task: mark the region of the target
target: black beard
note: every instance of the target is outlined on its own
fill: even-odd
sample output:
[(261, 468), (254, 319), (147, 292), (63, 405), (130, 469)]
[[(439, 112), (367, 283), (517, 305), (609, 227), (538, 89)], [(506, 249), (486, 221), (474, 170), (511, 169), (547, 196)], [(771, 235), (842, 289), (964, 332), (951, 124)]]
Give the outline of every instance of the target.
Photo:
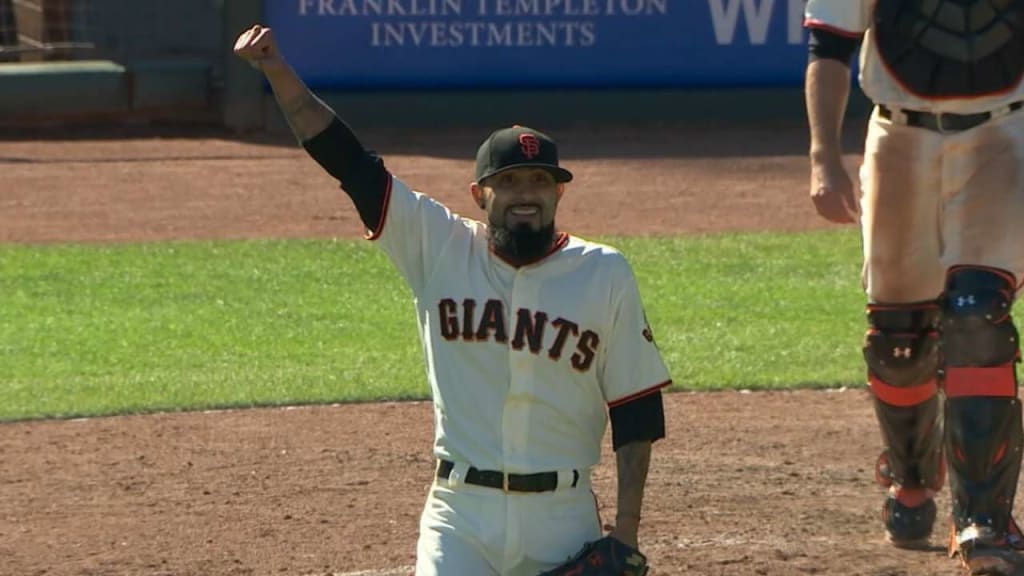
[(513, 230), (503, 226), (489, 225), (490, 241), (495, 252), (506, 259), (515, 262), (526, 262), (539, 259), (547, 254), (551, 248), (555, 235), (554, 222), (535, 231), (525, 224), (516, 226)]

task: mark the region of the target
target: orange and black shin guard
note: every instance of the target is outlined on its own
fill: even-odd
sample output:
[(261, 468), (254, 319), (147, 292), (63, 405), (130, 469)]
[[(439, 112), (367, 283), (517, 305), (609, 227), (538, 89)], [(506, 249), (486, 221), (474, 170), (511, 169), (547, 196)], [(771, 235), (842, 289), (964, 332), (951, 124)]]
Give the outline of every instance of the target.
[(938, 324), (941, 313), (939, 303), (934, 302), (894, 304), (873, 303), (867, 306), (868, 329), (863, 350), (868, 370), (868, 379), (885, 446), (876, 469), (878, 481), (885, 486), (895, 484), (903, 488), (940, 490), (944, 480), (937, 377), (939, 364), (938, 353)]
[(957, 532), (971, 525), (1003, 531), (1010, 526), (1024, 440), (1015, 366), (1019, 358), (1018, 334), (1010, 313), (1014, 297), (1015, 280), (1012, 274), (1002, 270), (960, 265), (949, 270), (941, 334), (944, 371), (943, 386), (946, 398), (944, 439), (953, 501), (953, 520)]

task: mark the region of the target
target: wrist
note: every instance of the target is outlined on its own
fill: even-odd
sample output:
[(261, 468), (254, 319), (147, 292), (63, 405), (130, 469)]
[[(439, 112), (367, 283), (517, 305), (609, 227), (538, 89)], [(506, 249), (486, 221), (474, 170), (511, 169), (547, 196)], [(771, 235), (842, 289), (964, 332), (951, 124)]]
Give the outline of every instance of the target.
[(639, 525), (641, 517), (638, 512), (631, 512), (625, 511), (616, 513), (616, 525), (625, 525), (634, 526)]
[(254, 63), (257, 68), (264, 73), (268, 80), (272, 81), (276, 77), (291, 74), (291, 68), (284, 59), (280, 57), (260, 59)]
[(815, 164), (841, 163), (842, 155), (840, 146), (829, 146), (818, 146), (812, 147), (809, 153), (810, 160)]

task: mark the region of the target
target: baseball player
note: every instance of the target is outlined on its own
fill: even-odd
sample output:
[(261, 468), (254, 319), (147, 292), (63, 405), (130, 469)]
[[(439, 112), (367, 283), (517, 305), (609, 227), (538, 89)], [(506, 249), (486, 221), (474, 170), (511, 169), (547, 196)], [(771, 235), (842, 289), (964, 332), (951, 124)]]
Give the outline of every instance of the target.
[[(665, 435), (662, 390), (671, 381), (647, 323), (632, 268), (616, 250), (557, 231), (555, 220), (558, 203), (573, 175), (559, 164), (556, 144), (543, 133), (519, 125), (494, 131), (479, 147), (470, 195), (486, 216), (486, 224), (462, 217), (393, 176), (379, 157), (365, 149), (349, 127), (309, 90), (282, 57), (270, 29), (257, 25), (241, 34), (234, 52), (263, 71), (291, 128), (309, 155), (337, 180), (351, 198), (371, 239), (386, 253), (413, 292), (435, 415), (436, 478), (421, 516), (416, 573), (420, 576), (504, 575), (529, 576), (557, 568), (585, 544), (605, 537), (591, 488), (591, 470), (599, 462), (602, 439), (610, 416), (618, 473), (617, 515), (611, 537), (635, 550), (652, 443)], [(608, 574), (581, 570), (581, 565), (565, 573)]]
[[(1024, 92), (1024, 0), (809, 0), (805, 14), (811, 37), (805, 88), (811, 137), (811, 197), (821, 217), (838, 223), (859, 221), (862, 229), (868, 329), (864, 344), (868, 382), (885, 447), (877, 463), (877, 478), (888, 490), (882, 513), (888, 539), (897, 546), (914, 547), (926, 542), (937, 514), (933, 497), (948, 474), (952, 495), (951, 551), (972, 574), (1011, 574), (1022, 539), (1011, 513), (1021, 465), (1022, 429), (1015, 365), (1019, 358), (1018, 336), (1010, 312), (1024, 269)], [(859, 203), (841, 163), (840, 132), (850, 84), (849, 63), (860, 41), (860, 86), (875, 105), (867, 132)]]

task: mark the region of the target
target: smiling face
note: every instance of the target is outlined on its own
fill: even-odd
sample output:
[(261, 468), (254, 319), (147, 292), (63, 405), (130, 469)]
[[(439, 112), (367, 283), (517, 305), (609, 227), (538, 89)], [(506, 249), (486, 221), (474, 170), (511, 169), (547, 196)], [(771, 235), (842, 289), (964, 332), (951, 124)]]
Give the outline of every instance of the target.
[(563, 185), (556, 182), (554, 176), (547, 170), (540, 168), (511, 168), (489, 177), (484, 182), (471, 184), (471, 192), (475, 201), (487, 214), (488, 222), (491, 226), (508, 228), (512, 230), (524, 227), (536, 231), (553, 225), (557, 206), (564, 189)]
[(554, 237), (554, 223), (557, 207), (564, 190), (564, 184), (558, 183), (551, 172), (542, 168), (521, 167), (504, 170), (487, 178), (483, 182), (471, 184), (471, 193), (477, 204), (486, 212), (491, 234), (491, 241), (498, 253), (513, 260), (527, 260), (542, 256), (550, 247)]

